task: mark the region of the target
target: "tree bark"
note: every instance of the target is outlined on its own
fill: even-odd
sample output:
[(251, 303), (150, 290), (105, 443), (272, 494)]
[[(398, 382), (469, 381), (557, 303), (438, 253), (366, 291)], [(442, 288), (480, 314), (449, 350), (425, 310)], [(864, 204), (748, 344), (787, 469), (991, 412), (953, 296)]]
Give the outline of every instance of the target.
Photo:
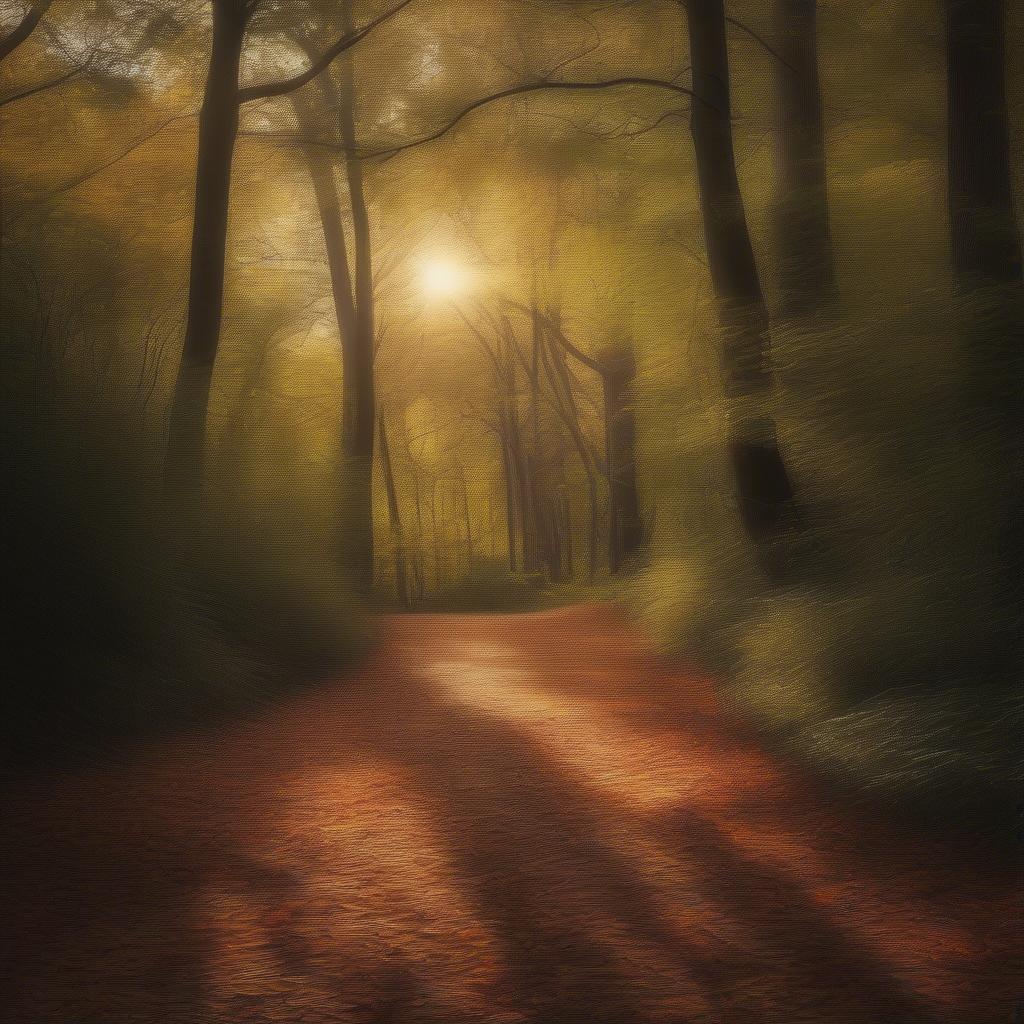
[(774, 61), (778, 125), (775, 144), (776, 192), (772, 218), (777, 270), (783, 312), (787, 315), (811, 311), (835, 293), (835, 272), (828, 204), (826, 156), (817, 47), (817, 0), (774, 0), (775, 41), (781, 60)]
[(606, 443), (606, 455), (609, 484), (609, 568), (612, 573), (619, 572), (625, 559), (636, 555), (644, 544), (644, 530), (640, 513), (635, 454), (635, 420), (631, 392), (635, 377), (635, 359), (628, 341), (602, 359), (603, 371), (601, 375), (603, 396)]
[(510, 420), (510, 441), (514, 464), (517, 489), (517, 503), (520, 521), (520, 533), (522, 545), (521, 562), (524, 572), (530, 573), (536, 572), (540, 565), (539, 548), (539, 539), (537, 535), (537, 519), (535, 511), (530, 461), (524, 449), (521, 432), (515, 412)]
[[(240, 103), (292, 93), (319, 76), (339, 56), (412, 2), (403, 0), (356, 32), (353, 28), (349, 3), (344, 9), (345, 34), (324, 51), (313, 55), (308, 69), (287, 79), (239, 89), (238, 75), (245, 32), (255, 6), (250, 0), (214, 0), (211, 57), (199, 127), (196, 191), (186, 335), (171, 410), (165, 473), (168, 489), (187, 494), (202, 490), (206, 416), (222, 317), (225, 254), (233, 151), (237, 139)], [(349, 467), (357, 485), (353, 489), (355, 503), (371, 494), (375, 418), (372, 403), (369, 409), (361, 408), (357, 418), (356, 443), (359, 454)], [(372, 585), (372, 514), (369, 533), (359, 542), (346, 545), (359, 561), (358, 583)], [(362, 314), (364, 324), (369, 323), (369, 358), (361, 354), (357, 376), (372, 383), (372, 302)], [(356, 302), (364, 291), (372, 295), (372, 274), (355, 285)], [(358, 266), (370, 265), (368, 249)]]
[(499, 359), (503, 369), (501, 384), (504, 389), (503, 401), (509, 448), (515, 477), (521, 547), (520, 564), (525, 573), (535, 572), (539, 565), (539, 546), (536, 530), (530, 465), (523, 441), (519, 410), (517, 375), (517, 356), (511, 347), (517, 344), (515, 338), (506, 338), (504, 351), (499, 353)]
[(438, 483), (436, 479), (431, 482), (430, 503), (431, 526), (435, 584), (435, 591), (440, 592), (443, 580), (441, 552), (441, 544), (438, 529), (437, 506), (437, 487)]
[[(410, 464), (413, 487), (414, 505), (416, 520), (417, 537), (413, 562), (416, 598), (417, 603), (424, 599), (426, 591), (424, 560), (424, 555), (426, 540), (424, 528), (421, 489), (418, 468), (410, 457)], [(405, 451), (409, 452), (408, 433), (404, 432)]]
[(463, 519), (466, 530), (466, 541), (467, 569), (472, 567), (474, 556), (471, 507), (469, 500), (467, 475), (464, 467), (460, 462), (459, 467), (459, 481), (462, 499), (462, 505)]
[[(362, 164), (356, 153), (357, 103), (352, 58), (345, 55), (340, 62), (339, 123), (341, 139), (345, 154), (345, 166), (353, 225), (354, 294), (356, 315), (356, 328), (354, 349), (355, 375), (351, 419), (346, 425), (349, 465), (351, 470), (349, 504), (352, 513), (354, 534), (349, 538), (354, 545), (365, 545), (369, 562), (372, 567), (373, 538), (372, 521), (372, 477), (375, 407), (374, 355), (375, 351), (375, 301), (373, 279), (373, 254), (369, 214), (365, 196)], [(345, 0), (342, 6), (342, 30), (347, 34), (354, 32), (351, 0)], [(349, 553), (358, 574), (360, 554), (356, 549)]]
[[(596, 374), (602, 382), (605, 432), (605, 459), (609, 482), (609, 566), (612, 573), (619, 570), (624, 556), (634, 555), (643, 547), (645, 531), (640, 515), (635, 453), (635, 419), (628, 395), (635, 377), (635, 359), (628, 341), (598, 358), (588, 355), (571, 342), (555, 318), (548, 316), (541, 319), (550, 338), (559, 348)], [(529, 308), (516, 303), (509, 304), (523, 313), (529, 313)], [(613, 474), (613, 463), (617, 468)]]
[(722, 367), (724, 394), (730, 403), (727, 450), (736, 483), (738, 507), (742, 524), (761, 555), (766, 571), (773, 576), (782, 570), (768, 544), (777, 530), (795, 523), (795, 497), (792, 482), (779, 447), (775, 421), (765, 406), (772, 384), (769, 321), (738, 182), (732, 134), (730, 85), (723, 0), (683, 0), (689, 31), (694, 93), (690, 124), (695, 151), (700, 202), (710, 273), (717, 301), (722, 335)]
[(953, 269), (961, 280), (1010, 282), (1022, 280), (1022, 260), (1020, 235), (1015, 216), (1006, 100), (1005, 7), (1003, 0), (945, 0), (947, 55), (948, 146), (948, 195)]
[[(367, 592), (372, 586), (373, 551), (374, 547), (372, 477), (376, 412), (374, 361), (375, 339), (375, 300), (373, 286), (372, 238), (361, 163), (355, 155), (356, 97), (350, 58), (343, 58), (340, 70), (341, 86), (336, 88), (329, 75), (320, 80), (325, 102), (337, 112), (339, 133), (345, 154), (345, 175), (352, 217), (352, 256), (350, 264), (341, 229), (340, 209), (331, 219), (337, 223), (336, 233), (345, 259), (332, 262), (331, 267), (343, 352), (342, 448), (344, 464), (341, 501), (343, 532), (340, 555), (342, 564), (359, 589)], [(347, 4), (342, 25), (346, 33), (353, 31)], [(331, 189), (337, 206), (337, 191), (331, 174)]]
[(389, 516), (395, 571), (397, 597), (405, 608), (410, 607), (410, 595), (408, 585), (406, 567), (406, 551), (396, 488), (395, 484), (385, 421), (382, 410), (379, 416), (380, 452)]
[(203, 485), (206, 416), (221, 327), (232, 162), (239, 121), (238, 76), (242, 46), (249, 15), (246, 5), (230, 0), (221, 0), (213, 5), (213, 36), (210, 61), (200, 117), (187, 320), (181, 360), (171, 404), (168, 442), (165, 460), (165, 480), (168, 492), (183, 497), (197, 496)]
[(555, 350), (553, 346), (544, 348), (545, 365), (555, 402), (561, 418), (568, 430), (587, 478), (589, 518), (588, 531), (588, 554), (587, 571), (590, 582), (595, 579), (598, 566), (598, 552), (600, 543), (599, 522), (598, 471), (579, 422), (579, 414), (572, 391), (571, 380), (565, 365), (562, 349)]
[(530, 486), (530, 499), (529, 511), (533, 521), (533, 532), (536, 542), (537, 568), (544, 568), (551, 579), (556, 573), (550, 520), (546, 512), (548, 498), (542, 475), (542, 435), (540, 425), (541, 351), (544, 337), (535, 301), (531, 323), (531, 354), (529, 368), (529, 390), (530, 442), (526, 455)]
[[(319, 210), (332, 286), (332, 295), (339, 331), (343, 368), (341, 442), (344, 475), (341, 481), (339, 559), (345, 572), (364, 593), (372, 587), (373, 565), (372, 484), (373, 440), (366, 437), (366, 424), (375, 418), (375, 388), (373, 376), (373, 299), (371, 282), (368, 315), (360, 309), (360, 301), (366, 294), (365, 282), (360, 282), (360, 275), (372, 274), (372, 263), (360, 252), (367, 239), (366, 223), (358, 233), (353, 229), (355, 280), (353, 276), (332, 158), (319, 148), (306, 146), (306, 158)], [(347, 123), (354, 124), (354, 114), (346, 103), (346, 91), (334, 89), (328, 77), (320, 83), (324, 101)], [(316, 129), (314, 110), (300, 92), (293, 101), (301, 123), (311, 135)], [(351, 195), (353, 176), (346, 172), (347, 184)], [(361, 197), (361, 174), (354, 179)]]
[(507, 427), (503, 422), (500, 440), (502, 455), (502, 464), (506, 501), (506, 521), (509, 570), (514, 573), (518, 569), (517, 549), (518, 545), (516, 525), (517, 517), (517, 489), (515, 477), (515, 464), (510, 442), (507, 433)]

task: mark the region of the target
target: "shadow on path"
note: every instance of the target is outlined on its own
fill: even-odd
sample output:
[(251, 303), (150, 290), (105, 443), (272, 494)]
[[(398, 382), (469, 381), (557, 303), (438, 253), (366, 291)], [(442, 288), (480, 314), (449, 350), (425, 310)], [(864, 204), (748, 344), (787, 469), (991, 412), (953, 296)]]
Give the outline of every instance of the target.
[[(513, 1002), (538, 1024), (577, 1021), (645, 1021), (658, 1011), (657, 995), (634, 970), (646, 955), (691, 984), (678, 986), (677, 1002), (688, 999), (691, 1018), (732, 1022), (807, 1021), (920, 1024), (937, 1020), (875, 957), (832, 925), (795, 882), (739, 851), (710, 820), (682, 809), (673, 815), (667, 832), (684, 864), (678, 893), (654, 890), (645, 880), (642, 867), (622, 854), (614, 844), (615, 821), (593, 792), (550, 763), (547, 753), (522, 730), (446, 699), (412, 670), (399, 707), (360, 723), (360, 741), (404, 767), (429, 802), (460, 881), (471, 889), (482, 917), (500, 938), (510, 973), (507, 987)], [(741, 931), (729, 945), (701, 930), (702, 918), (723, 916)], [(665, 911), (673, 897), (702, 912), (669, 924)], [(443, 713), (444, 729), (435, 727)]]
[[(125, 1024), (343, 1024), (676, 1024), (990, 1024), (1009, 1019), (1021, 933), (1009, 922), (1019, 900), (1005, 871), (965, 874), (962, 861), (943, 862), (937, 848), (866, 831), (859, 849), (857, 827), (724, 721), (702, 683), (663, 676), (635, 637), (605, 612), (582, 610), (546, 616), (395, 619), (390, 643), (360, 677), (298, 698), (250, 723), (165, 745), (143, 763), (87, 774), (19, 794), (0, 845), (0, 869), (11, 891), (0, 939), (13, 952), (0, 979), (0, 1021)], [(816, 872), (840, 883), (838, 897), (824, 900)]]

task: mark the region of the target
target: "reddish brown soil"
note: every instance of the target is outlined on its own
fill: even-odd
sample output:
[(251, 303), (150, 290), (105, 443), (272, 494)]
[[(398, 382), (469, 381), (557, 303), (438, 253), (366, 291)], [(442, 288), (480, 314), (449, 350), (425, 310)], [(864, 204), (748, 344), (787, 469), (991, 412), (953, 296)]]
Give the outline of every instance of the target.
[(310, 692), (251, 721), (167, 743), (124, 764), (24, 787), (7, 816), (0, 867), (9, 895), (0, 933), (6, 951), (0, 1018), (29, 1024), (280, 1022), (678, 1022), (868, 1024), (1007, 1022), (1020, 995), (1021, 936), (1019, 875), (993, 858), (853, 812), (772, 756), (722, 715), (701, 675), (668, 670), (608, 610), (580, 608), (532, 616), (402, 617), (387, 622), (387, 644), (358, 677)]

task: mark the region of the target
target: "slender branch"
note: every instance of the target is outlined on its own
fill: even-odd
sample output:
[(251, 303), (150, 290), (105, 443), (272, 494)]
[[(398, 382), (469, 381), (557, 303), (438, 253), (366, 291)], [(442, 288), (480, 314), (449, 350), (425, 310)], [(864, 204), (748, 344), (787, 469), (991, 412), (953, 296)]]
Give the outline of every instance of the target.
[(459, 316), (476, 339), (479, 345), (493, 365), (499, 380), (503, 380), (504, 376), (501, 366), (496, 355), (487, 342), (484, 336), (469, 320), (461, 309), (453, 303), (453, 307)]
[(363, 158), (390, 158), (406, 150), (438, 140), (450, 132), (467, 117), (477, 110), (491, 103), (511, 97), (541, 91), (582, 91), (634, 86), (661, 89), (700, 100), (691, 89), (667, 80), (633, 76), (624, 76), (596, 82), (540, 81), (526, 83), (511, 87), (478, 99), (470, 103), (438, 130), (425, 136), (391, 147), (360, 153)]
[(0, 108), (59, 86), (84, 72), (91, 62), (88, 60), (83, 63), (62, 74), (51, 79), (0, 99)]
[(598, 133), (598, 137), (602, 137), (610, 140), (621, 139), (633, 139), (655, 130), (667, 121), (673, 118), (680, 118), (690, 113), (690, 107), (674, 108), (663, 112), (652, 123), (636, 128), (627, 128), (628, 121), (623, 123), (618, 129), (614, 129), (606, 133)]
[(275, 82), (240, 89), (238, 93), (238, 102), (242, 104), (256, 100), (285, 95), (298, 89), (309, 83), (324, 71), (338, 56), (358, 43), (371, 33), (376, 28), (392, 18), (410, 4), (414, 0), (401, 0), (396, 5), (355, 31), (343, 35), (314, 60), (307, 70), (293, 77)]
[(38, 0), (29, 9), (19, 24), (0, 41), (0, 61), (2, 61), (27, 40), (51, 5), (54, 0)]
[[(541, 322), (551, 335), (570, 355), (602, 377), (606, 376), (606, 368), (597, 360), (583, 352), (568, 339), (558, 324), (538, 309), (536, 313)], [(534, 316), (535, 310), (507, 297), (503, 297), (504, 303), (514, 309), (526, 315)]]
[(734, 17), (728, 16), (725, 17), (726, 22), (736, 27), (756, 41), (766, 51), (784, 66), (795, 74), (799, 74), (799, 70), (783, 58), (766, 40), (747, 25)]

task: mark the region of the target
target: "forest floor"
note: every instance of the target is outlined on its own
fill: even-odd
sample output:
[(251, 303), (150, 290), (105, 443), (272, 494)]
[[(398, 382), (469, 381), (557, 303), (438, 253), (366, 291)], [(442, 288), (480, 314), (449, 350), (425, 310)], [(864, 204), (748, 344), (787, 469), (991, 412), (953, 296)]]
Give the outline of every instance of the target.
[(0, 1020), (24, 1022), (411, 1022), (678, 1022), (862, 1024), (1017, 1021), (1022, 946), (1020, 874), (1005, 859), (856, 810), (768, 752), (719, 708), (707, 678), (661, 662), (625, 623), (607, 608), (578, 607), (528, 616), (398, 616), (383, 623), (384, 643), (356, 677), (305, 692), (251, 720), (168, 740), (110, 766), (39, 781), (17, 791), (0, 840), (0, 873), (8, 892), (0, 929), (5, 958)]

